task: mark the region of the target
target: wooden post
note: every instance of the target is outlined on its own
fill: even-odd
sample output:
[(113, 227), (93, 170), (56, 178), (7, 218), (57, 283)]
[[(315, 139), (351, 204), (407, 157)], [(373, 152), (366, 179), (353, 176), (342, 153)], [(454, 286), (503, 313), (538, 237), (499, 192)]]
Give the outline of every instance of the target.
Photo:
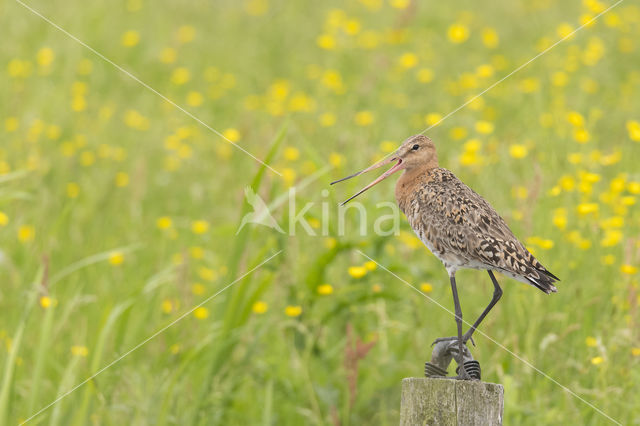
[(402, 382), (402, 389), (400, 419), (400, 426), (429, 425), (465, 426), (470, 425), (502, 425), (504, 389), (502, 385), (475, 381), (468, 381), (440, 378), (404, 378)]

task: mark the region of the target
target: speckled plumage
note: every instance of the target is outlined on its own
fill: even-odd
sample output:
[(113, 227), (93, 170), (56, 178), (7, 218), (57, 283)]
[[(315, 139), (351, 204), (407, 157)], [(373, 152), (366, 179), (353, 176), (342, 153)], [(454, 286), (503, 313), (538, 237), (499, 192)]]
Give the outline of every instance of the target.
[(524, 246), (514, 235), (505, 222), (487, 201), (457, 178), (452, 172), (443, 168), (434, 167), (414, 176), (410, 182), (402, 178), (398, 183), (396, 194), (399, 205), (414, 231), (425, 244), (444, 264), (450, 273), (462, 268), (496, 270), (518, 280), (535, 286), (546, 293), (556, 292), (553, 282), (559, 280), (545, 268)]

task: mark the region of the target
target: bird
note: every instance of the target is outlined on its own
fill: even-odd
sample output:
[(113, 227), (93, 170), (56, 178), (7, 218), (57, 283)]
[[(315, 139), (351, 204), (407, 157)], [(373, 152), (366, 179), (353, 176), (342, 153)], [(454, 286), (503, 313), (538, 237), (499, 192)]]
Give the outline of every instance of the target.
[[(436, 339), (436, 343), (443, 340), (458, 340), (458, 354), (463, 354), (463, 348), (472, 337), (473, 333), (502, 296), (503, 292), (494, 274), (499, 272), (518, 281), (531, 285), (548, 294), (558, 292), (554, 283), (561, 280), (540, 263), (515, 236), (505, 221), (487, 201), (448, 170), (439, 166), (435, 144), (427, 136), (420, 134), (407, 138), (392, 155), (361, 171), (331, 183), (335, 184), (389, 164), (395, 164), (373, 181), (343, 203), (345, 204), (396, 172), (403, 171), (395, 186), (395, 198), (414, 232), (424, 244), (443, 264), (448, 274), (453, 297), (457, 332), (457, 337)], [(462, 333), (462, 314), (455, 275), (461, 269), (486, 270), (494, 287), (491, 301), (466, 333)], [(456, 378), (466, 380), (472, 379), (463, 367)], [(460, 366), (462, 360), (456, 360)]]

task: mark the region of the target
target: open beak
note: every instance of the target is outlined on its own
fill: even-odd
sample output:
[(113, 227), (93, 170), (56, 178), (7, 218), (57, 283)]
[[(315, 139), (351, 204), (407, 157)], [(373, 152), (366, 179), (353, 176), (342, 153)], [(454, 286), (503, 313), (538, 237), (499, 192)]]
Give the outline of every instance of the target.
[(384, 159), (381, 161), (361, 171), (346, 177), (330, 183), (331, 185), (360, 175), (370, 171), (394, 162), (397, 161), (395, 165), (389, 169), (368, 185), (362, 189), (354, 195), (342, 203), (340, 205), (344, 205), (348, 202), (388, 177), (394, 173), (402, 169), (402, 159), (397, 157), (393, 157), (388, 159)]

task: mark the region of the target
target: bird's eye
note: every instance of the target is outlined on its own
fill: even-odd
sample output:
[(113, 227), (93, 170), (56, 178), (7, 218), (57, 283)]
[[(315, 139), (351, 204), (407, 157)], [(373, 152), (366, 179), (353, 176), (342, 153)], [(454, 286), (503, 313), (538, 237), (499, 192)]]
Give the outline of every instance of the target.
[(421, 147), (417, 144), (416, 144), (412, 147), (413, 150), (417, 150)]

